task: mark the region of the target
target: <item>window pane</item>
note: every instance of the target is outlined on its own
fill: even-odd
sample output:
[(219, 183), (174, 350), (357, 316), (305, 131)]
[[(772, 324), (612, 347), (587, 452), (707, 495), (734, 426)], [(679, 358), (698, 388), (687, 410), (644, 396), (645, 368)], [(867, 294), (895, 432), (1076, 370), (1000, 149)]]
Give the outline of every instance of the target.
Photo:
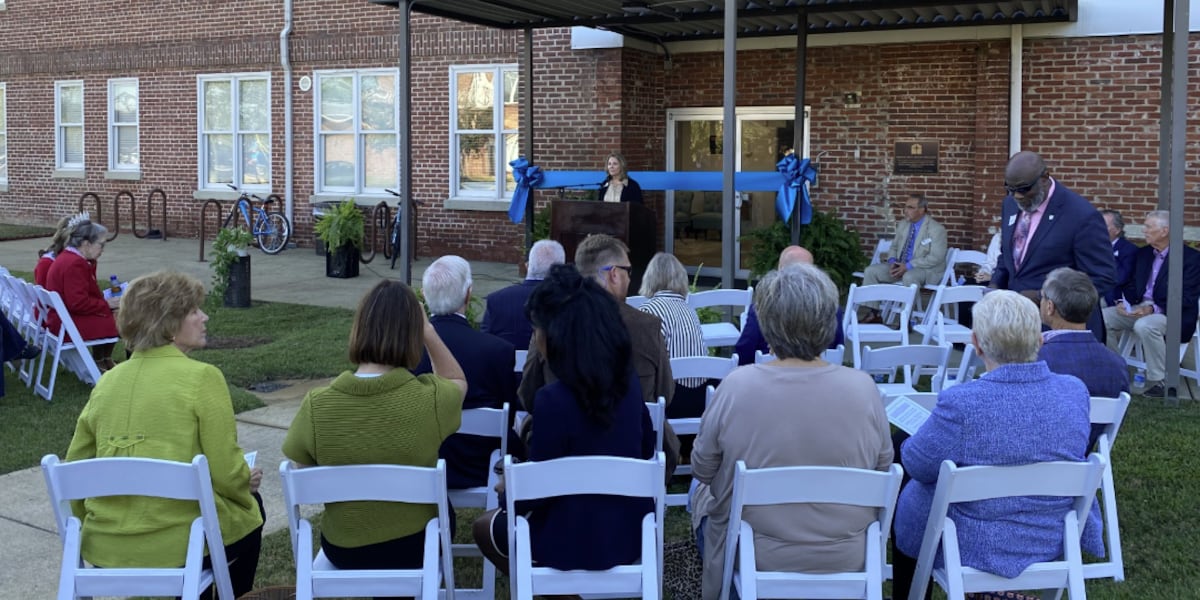
[(269, 110), (268, 85), (266, 80), (258, 79), (254, 80), (239, 81), (239, 130), (262, 131), (269, 129)]
[(511, 192), (515, 190), (515, 182), (512, 172), (512, 167), (507, 164), (520, 156), (519, 134), (505, 134), (504, 156), (502, 157), (505, 167), (505, 190)]
[(468, 191), (489, 191), (494, 193), (496, 189), (495, 172), (495, 136), (488, 134), (467, 134), (458, 136), (458, 159), (459, 167), (460, 189)]
[(361, 77), (361, 114), (363, 130), (392, 131), (396, 130), (395, 107), (395, 80), (393, 76), (372, 76)]
[(5, 89), (2, 87), (0, 87), (0, 131), (6, 130), (6, 105), (5, 107), (6, 100)]
[(233, 183), (233, 135), (207, 135), (207, 155), (206, 159), (207, 169), (207, 183), (214, 184)]
[(397, 171), (398, 163), (397, 136), (390, 134), (374, 134), (365, 136), (365, 165), (364, 188), (384, 188), (396, 186), (398, 181)]
[(115, 129), (117, 154), (117, 164), (124, 166), (139, 166), (140, 160), (138, 145), (138, 128), (135, 126), (120, 126)]
[(231, 84), (227, 81), (216, 81), (204, 83), (204, 128), (208, 131), (232, 131), (231, 113)]
[(79, 164), (83, 162), (83, 128), (79, 126), (63, 127), (64, 153), (63, 162), (71, 164)]
[(493, 112), (494, 92), (493, 78), (495, 73), (490, 72), (466, 72), (457, 74), (457, 129), (492, 129), (494, 120)]
[(114, 113), (113, 118), (116, 123), (137, 123), (138, 117), (138, 85), (134, 82), (120, 82), (113, 85), (113, 107)]
[(82, 110), (82, 86), (76, 86), (65, 86), (60, 88), (60, 122), (65, 123), (81, 123), (83, 119)]
[(321, 79), (320, 94), (320, 115), (322, 131), (337, 131), (352, 130), (354, 114), (353, 107), (353, 80), (349, 77), (326, 77)]
[(0, 133), (0, 179), (7, 179), (7, 142), (5, 133)]
[(267, 136), (262, 134), (242, 135), (242, 184), (269, 184), (271, 171), (269, 141)]
[(503, 128), (507, 130), (513, 130), (518, 128), (518, 118), (519, 112), (518, 101), (518, 73), (514, 71), (504, 71), (504, 81), (503, 104)]
[(353, 187), (355, 183), (355, 135), (328, 135), (323, 137), (324, 145), (324, 168), (323, 179), (325, 187)]

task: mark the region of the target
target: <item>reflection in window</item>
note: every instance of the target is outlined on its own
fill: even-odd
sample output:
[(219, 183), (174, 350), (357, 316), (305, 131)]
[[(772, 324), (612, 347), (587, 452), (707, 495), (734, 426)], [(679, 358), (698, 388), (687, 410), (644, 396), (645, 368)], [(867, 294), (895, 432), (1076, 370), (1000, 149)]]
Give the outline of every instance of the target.
[(107, 166), (111, 170), (128, 170), (135, 171), (140, 168), (139, 137), (139, 92), (137, 79), (115, 79), (109, 81), (108, 94), (109, 157)]
[(399, 156), (398, 135), (397, 72), (393, 69), (317, 73), (317, 97), (315, 101), (318, 118), (316, 169), (318, 191), (354, 193), (382, 193), (384, 188), (396, 188), (399, 182), (398, 167)]
[(55, 95), (56, 107), (55, 116), (56, 136), (55, 140), (56, 156), (56, 168), (63, 169), (82, 170), (84, 166), (83, 88), (83, 81), (61, 81), (55, 83)]
[(264, 73), (245, 74), (201, 76), (199, 80), (201, 165), (200, 187), (222, 189), (229, 183), (270, 192), (271, 176), (271, 155), (269, 75)]
[(508, 163), (519, 156), (519, 111), (518, 107), (519, 75), (516, 65), (451, 66), (451, 140), (453, 161), (451, 175), (451, 195), (493, 200), (505, 198), (515, 187)]
[(6, 184), (8, 181), (8, 172), (7, 168), (8, 164), (7, 143), (7, 116), (6, 93), (6, 87), (4, 83), (0, 83), (0, 184)]

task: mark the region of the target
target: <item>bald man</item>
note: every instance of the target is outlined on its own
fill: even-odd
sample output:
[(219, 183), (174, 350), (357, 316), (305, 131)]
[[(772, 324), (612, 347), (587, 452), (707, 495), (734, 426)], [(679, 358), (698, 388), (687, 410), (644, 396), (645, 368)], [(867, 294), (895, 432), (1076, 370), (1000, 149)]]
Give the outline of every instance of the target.
[[(1087, 200), (1050, 176), (1044, 160), (1036, 153), (1025, 151), (1013, 155), (1006, 168), (1004, 184), (1007, 194), (1003, 202), (1001, 220), (1001, 253), (990, 283), (990, 287), (1015, 291), (1034, 299), (1038, 299), (1046, 276), (1057, 267), (1069, 267), (1087, 274), (1101, 298), (1114, 287), (1116, 270), (1106, 225), (1102, 216)], [(1105, 329), (1098, 305), (1086, 322), (1099, 341), (1104, 341)]]
[[(745, 325), (735, 346), (735, 351), (739, 358), (739, 365), (752, 364), (755, 360), (755, 351), (769, 352), (769, 346), (761, 333), (753, 303), (749, 308)], [(795, 264), (815, 264), (813, 255), (804, 247), (792, 245), (785, 248), (780, 254), (777, 269), (781, 270)], [(837, 332), (834, 340), (829, 347), (833, 348), (843, 343), (844, 339), (841, 323), (842, 310), (839, 310)]]

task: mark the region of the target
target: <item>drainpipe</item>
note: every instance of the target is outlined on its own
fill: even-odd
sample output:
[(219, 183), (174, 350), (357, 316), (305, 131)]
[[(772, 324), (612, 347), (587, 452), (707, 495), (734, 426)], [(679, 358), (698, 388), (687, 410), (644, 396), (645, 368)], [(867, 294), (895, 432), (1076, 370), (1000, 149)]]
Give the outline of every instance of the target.
[(1010, 101), (1009, 142), (1009, 157), (1021, 150), (1022, 103), (1023, 53), (1023, 26), (1019, 24), (1011, 25), (1010, 46)]
[(285, 214), (289, 222), (294, 222), (293, 185), (293, 102), (292, 79), (293, 74), (290, 59), (289, 37), (293, 27), (293, 0), (284, 0), (284, 25), (280, 35), (280, 56), (283, 73), (284, 106), (285, 160), (285, 192), (284, 196)]

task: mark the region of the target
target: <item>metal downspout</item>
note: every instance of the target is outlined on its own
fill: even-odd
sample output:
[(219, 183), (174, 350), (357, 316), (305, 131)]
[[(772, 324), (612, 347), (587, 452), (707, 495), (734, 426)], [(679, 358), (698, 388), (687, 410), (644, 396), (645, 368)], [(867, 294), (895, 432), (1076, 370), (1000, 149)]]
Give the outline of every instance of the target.
[(293, 75), (290, 59), (289, 37), (293, 26), (293, 0), (284, 0), (284, 26), (280, 34), (280, 59), (283, 72), (284, 108), (285, 178), (285, 189), (284, 193), (285, 215), (289, 222), (294, 222), (293, 182), (294, 178), (293, 157), (293, 102), (292, 79)]
[(1009, 148), (1008, 152), (1010, 157), (1021, 150), (1022, 138), (1021, 134), (1022, 118), (1023, 41), (1023, 26), (1019, 24), (1011, 25), (1010, 46), (1010, 91)]

